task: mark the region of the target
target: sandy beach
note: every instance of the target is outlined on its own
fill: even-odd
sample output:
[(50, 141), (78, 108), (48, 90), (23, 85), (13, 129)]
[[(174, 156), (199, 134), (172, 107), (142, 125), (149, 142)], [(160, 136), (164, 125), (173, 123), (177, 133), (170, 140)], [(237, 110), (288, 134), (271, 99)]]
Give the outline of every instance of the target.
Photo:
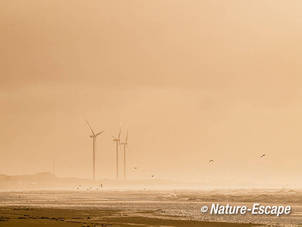
[[(285, 190), (277, 191), (263, 191), (259, 190), (251, 191), (245, 191), (236, 190), (228, 192), (224, 191), (89, 191), (39, 191), (17, 192), (0, 192), (0, 226), (10, 227), (27, 226), (43, 226), (47, 227), (54, 226), (77, 226), (81, 227), (88, 226), (94, 227), (99, 226), (214, 226), (260, 226), (264, 225), (279, 226), (300, 226), (302, 223), (302, 192)], [(248, 214), (244, 215), (217, 215), (203, 214), (199, 211), (202, 205), (209, 205), (213, 202), (218, 202), (222, 204), (244, 204), (249, 206), (255, 202), (259, 202), (263, 204), (287, 204), (291, 205), (293, 210), (290, 215), (277, 217), (273, 216), (253, 215)]]

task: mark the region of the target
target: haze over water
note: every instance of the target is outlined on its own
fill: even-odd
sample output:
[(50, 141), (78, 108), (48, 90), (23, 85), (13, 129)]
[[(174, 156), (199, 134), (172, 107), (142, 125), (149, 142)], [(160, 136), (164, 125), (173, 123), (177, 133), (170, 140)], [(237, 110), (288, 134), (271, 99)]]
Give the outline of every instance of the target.
[[(1, 0), (0, 5), (0, 123), (0, 173), (11, 175), (30, 174), (45, 171), (51, 172), (54, 159), (56, 176), (91, 177), (91, 138), (84, 120), (89, 120), (95, 131), (105, 130), (104, 135), (97, 139), (96, 162), (97, 178), (113, 178), (115, 174), (115, 150), (112, 136), (117, 134), (121, 125), (124, 138), (127, 128), (129, 131), (129, 179), (150, 179), (153, 173), (157, 179), (169, 179), (183, 181), (199, 181), (223, 187), (242, 186), (273, 187), (300, 187), (301, 133), (302, 128), (301, 63), (302, 52), (301, 45), (302, 5), (300, 1), (197, 1), (191, 0), (139, 1), (68, 1), (51, 0), (41, 1)], [(130, 171), (136, 165), (140, 171)], [(211, 159), (215, 160), (214, 165), (207, 163)], [(264, 153), (268, 155), (262, 159), (258, 158)]]

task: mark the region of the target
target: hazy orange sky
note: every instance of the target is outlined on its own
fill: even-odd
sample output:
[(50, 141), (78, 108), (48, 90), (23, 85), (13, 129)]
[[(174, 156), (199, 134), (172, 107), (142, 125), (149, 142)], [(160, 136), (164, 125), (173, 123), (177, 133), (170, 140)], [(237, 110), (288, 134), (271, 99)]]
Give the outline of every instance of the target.
[[(124, 132), (129, 128), (129, 167), (138, 166), (140, 171), (129, 173), (131, 177), (150, 177), (152, 172), (161, 178), (196, 180), (208, 178), (256, 181), (262, 179), (291, 184), (297, 183), (302, 171), (301, 159), (302, 111), (302, 44), (302, 1), (252, 0), (210, 1), (188, 0), (92, 0), (88, 1), (46, 0), (1, 0), (0, 5), (0, 164), (0, 174), (24, 174), (52, 170), (52, 160), (56, 160), (56, 174), (60, 176), (91, 177), (91, 138), (84, 120), (88, 119), (96, 130), (105, 130), (104, 135), (97, 140), (97, 177), (114, 177), (115, 152), (111, 136), (117, 134), (120, 124)], [(208, 159), (215, 159), (215, 165), (208, 166)], [(266, 159), (258, 159), (262, 153), (267, 153)]]

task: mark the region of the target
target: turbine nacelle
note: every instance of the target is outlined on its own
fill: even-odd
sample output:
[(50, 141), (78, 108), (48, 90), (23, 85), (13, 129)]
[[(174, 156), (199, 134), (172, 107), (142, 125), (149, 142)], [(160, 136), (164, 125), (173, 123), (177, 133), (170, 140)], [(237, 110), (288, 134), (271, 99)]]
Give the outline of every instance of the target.
[(96, 137), (95, 138), (99, 135), (100, 135), (105, 131), (102, 131), (98, 133), (93, 135), (90, 135), (90, 138)]
[(120, 142), (121, 130), (120, 128), (118, 135), (118, 137), (116, 137), (112, 136), (114, 142)]
[(125, 146), (129, 143), (127, 142), (128, 140), (128, 130), (125, 138), (125, 142), (121, 142), (120, 144)]

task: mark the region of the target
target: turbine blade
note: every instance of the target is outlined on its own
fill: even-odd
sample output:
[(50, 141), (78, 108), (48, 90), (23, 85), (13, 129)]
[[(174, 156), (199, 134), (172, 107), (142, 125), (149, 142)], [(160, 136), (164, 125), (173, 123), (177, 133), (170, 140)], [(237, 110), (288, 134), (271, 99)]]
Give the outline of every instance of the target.
[(118, 139), (120, 139), (121, 133), (121, 128), (120, 128), (118, 136)]
[(127, 145), (128, 137), (128, 129), (127, 132), (125, 142)]
[(86, 121), (87, 124), (91, 131), (94, 136), (95, 134), (90, 125), (88, 121)]
[(103, 133), (105, 131), (102, 131), (98, 133), (94, 136), (97, 136)]

